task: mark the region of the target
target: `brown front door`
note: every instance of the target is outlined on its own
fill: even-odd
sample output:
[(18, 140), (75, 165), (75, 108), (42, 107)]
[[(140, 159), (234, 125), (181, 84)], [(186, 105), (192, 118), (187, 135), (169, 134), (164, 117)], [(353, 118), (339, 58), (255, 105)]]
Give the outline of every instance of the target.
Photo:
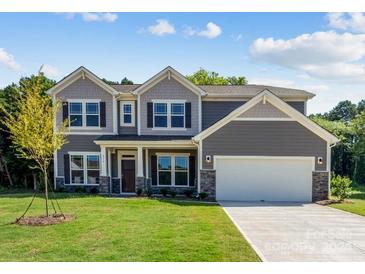
[(123, 160), (121, 161), (122, 171), (122, 192), (135, 192), (135, 160)]

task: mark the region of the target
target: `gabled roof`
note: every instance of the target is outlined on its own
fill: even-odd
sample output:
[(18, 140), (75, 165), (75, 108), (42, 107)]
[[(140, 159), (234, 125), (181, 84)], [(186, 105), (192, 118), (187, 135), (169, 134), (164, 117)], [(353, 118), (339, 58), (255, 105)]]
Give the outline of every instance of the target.
[(133, 94), (137, 95), (141, 95), (142, 94), (155, 85), (159, 82), (166, 78), (170, 79), (170, 77), (174, 79), (196, 94), (202, 96), (206, 95), (206, 92), (201, 89), (201, 88), (197, 86), (187, 79), (184, 76), (174, 69), (169, 66), (164, 69), (148, 80), (140, 86), (133, 91)]
[(117, 95), (118, 93), (113, 87), (107, 84), (103, 81), (97, 76), (89, 70), (82, 66), (77, 69), (59, 81), (57, 84), (47, 91), (47, 93), (51, 95), (55, 95), (66, 87), (74, 82), (80, 78), (87, 78), (108, 92), (113, 95)]
[(269, 102), (280, 110), (285, 113), (291, 118), (299, 123), (326, 141), (332, 144), (339, 142), (339, 140), (333, 135), (312, 121), (304, 115), (295, 109), (275, 95), (269, 90), (265, 89), (240, 107), (234, 110), (228, 115), (200, 133), (193, 137), (194, 142), (199, 142), (218, 130), (231, 121), (235, 119), (242, 114), (254, 106), (262, 101), (267, 101)]

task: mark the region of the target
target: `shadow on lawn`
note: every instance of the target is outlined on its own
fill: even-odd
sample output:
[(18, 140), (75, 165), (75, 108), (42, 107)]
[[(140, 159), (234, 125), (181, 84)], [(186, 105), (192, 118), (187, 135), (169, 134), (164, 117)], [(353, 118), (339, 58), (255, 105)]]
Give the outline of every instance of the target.
[(167, 203), (175, 205), (187, 207), (188, 206), (206, 206), (204, 207), (211, 206), (219, 206), (219, 204), (214, 202), (208, 202), (195, 200), (186, 200), (180, 199), (182, 200), (175, 199), (157, 198), (153, 199), (155, 200), (162, 203)]
[[(79, 193), (55, 193), (55, 197), (60, 200), (63, 199), (81, 198), (100, 197), (100, 196), (95, 194)], [(33, 192), (13, 193), (9, 193), (3, 192), (5, 193), (0, 193), (0, 199), (7, 198), (17, 198), (15, 199), (24, 198), (30, 198), (32, 197), (34, 193)], [(45, 199), (45, 196), (43, 192), (39, 192), (38, 194), (37, 192), (37, 198)], [(49, 193), (49, 199), (54, 199), (53, 193)]]

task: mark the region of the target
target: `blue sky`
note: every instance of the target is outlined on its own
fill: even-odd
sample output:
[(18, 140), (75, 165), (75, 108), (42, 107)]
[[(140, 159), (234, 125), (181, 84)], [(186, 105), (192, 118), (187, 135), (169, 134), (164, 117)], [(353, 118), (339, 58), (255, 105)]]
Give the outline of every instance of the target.
[(223, 75), (245, 75), (250, 83), (275, 85), (307, 89), (317, 94), (308, 107), (308, 112), (321, 112), (329, 110), (340, 100), (349, 99), (356, 102), (365, 97), (365, 15), (360, 13), (354, 14), (298, 13), (92, 13), (77, 14), (55, 13), (1, 13), (0, 21), (0, 88), (16, 80), (21, 76), (36, 73), (41, 65), (45, 64), (44, 71), (49, 77), (58, 80), (83, 64), (99, 76), (112, 80), (120, 80), (125, 76), (137, 83), (143, 82), (168, 65), (172, 66), (183, 74), (190, 74), (201, 67), (218, 72)]

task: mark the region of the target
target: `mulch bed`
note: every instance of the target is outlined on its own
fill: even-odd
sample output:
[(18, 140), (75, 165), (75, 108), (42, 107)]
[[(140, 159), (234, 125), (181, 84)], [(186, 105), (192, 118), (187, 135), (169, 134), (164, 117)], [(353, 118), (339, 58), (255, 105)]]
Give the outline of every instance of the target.
[(21, 225), (36, 226), (44, 226), (57, 224), (71, 221), (75, 219), (74, 215), (53, 214), (48, 216), (44, 216), (46, 215), (40, 216), (33, 216), (25, 217), (18, 219), (13, 223), (15, 224)]
[(321, 205), (325, 206), (333, 204), (343, 203), (344, 204), (353, 204), (353, 201), (347, 200), (342, 201), (342, 202), (338, 200), (321, 200), (323, 201), (319, 201), (315, 203)]

